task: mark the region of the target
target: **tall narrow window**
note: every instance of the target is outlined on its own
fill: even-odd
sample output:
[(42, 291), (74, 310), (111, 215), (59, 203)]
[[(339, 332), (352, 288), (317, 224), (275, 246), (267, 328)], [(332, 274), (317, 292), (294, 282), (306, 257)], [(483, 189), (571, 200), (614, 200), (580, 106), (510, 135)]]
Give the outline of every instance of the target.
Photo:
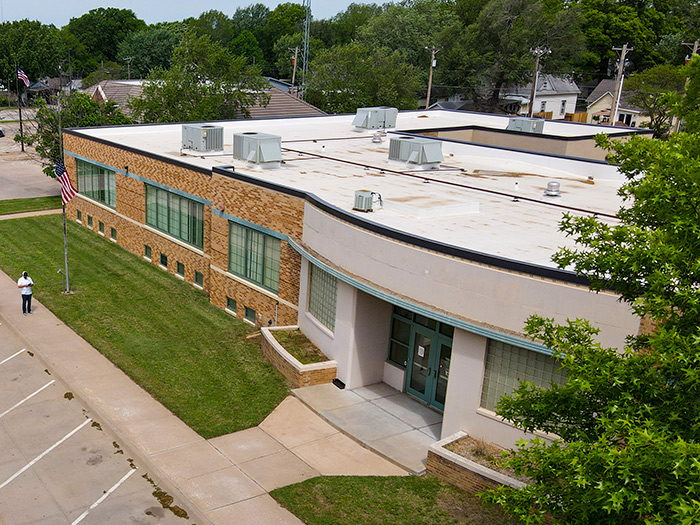
[(160, 230), (199, 248), (203, 248), (204, 208), (202, 204), (170, 192), (147, 184), (146, 189), (146, 223)]
[(330, 330), (334, 332), (336, 317), (337, 288), (338, 286), (337, 279), (328, 273), (312, 264), (310, 264), (310, 273), (309, 296), (308, 310), (311, 315)]
[(279, 286), (280, 240), (260, 232), (230, 221), (229, 246), (229, 271), (264, 287), (277, 293)]
[(116, 208), (116, 189), (115, 172), (97, 165), (78, 159), (76, 159), (76, 164), (78, 187), (78, 191), (84, 196), (102, 203), (112, 208)]

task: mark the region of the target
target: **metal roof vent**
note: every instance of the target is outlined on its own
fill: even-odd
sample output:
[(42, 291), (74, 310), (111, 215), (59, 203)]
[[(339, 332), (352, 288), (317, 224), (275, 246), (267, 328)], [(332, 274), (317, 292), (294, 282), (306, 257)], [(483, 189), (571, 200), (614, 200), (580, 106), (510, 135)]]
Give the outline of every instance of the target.
[(546, 184), (547, 185), (546, 189), (544, 193), (545, 196), (559, 196), (561, 195), (560, 186), (560, 182), (551, 181)]
[(354, 119), (352, 125), (358, 128), (373, 129), (395, 128), (398, 112), (397, 108), (387, 107), (370, 107), (366, 108), (358, 108)]
[(508, 125), (506, 129), (510, 131), (515, 131), (528, 133), (543, 134), (544, 120), (525, 117), (511, 117), (509, 120)]
[(278, 168), (282, 160), (281, 149), (281, 136), (255, 132), (234, 133), (233, 158), (244, 160), (263, 168)]
[(443, 160), (442, 149), (442, 142), (438, 140), (416, 137), (401, 136), (390, 138), (389, 160), (393, 160), (405, 162), (418, 165), (424, 169), (433, 169), (438, 167)]
[(199, 152), (204, 152), (219, 151), (223, 150), (223, 127), (219, 126), (198, 124), (183, 124), (182, 129), (182, 149), (187, 149)]
[(354, 203), (353, 210), (365, 212), (369, 212), (373, 211), (373, 192), (366, 190), (356, 190), (355, 193), (355, 198)]

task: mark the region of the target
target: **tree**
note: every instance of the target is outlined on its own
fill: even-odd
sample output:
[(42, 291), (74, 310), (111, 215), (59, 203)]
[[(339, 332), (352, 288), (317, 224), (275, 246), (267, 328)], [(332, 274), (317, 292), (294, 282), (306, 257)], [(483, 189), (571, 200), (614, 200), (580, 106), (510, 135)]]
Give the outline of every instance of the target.
[(264, 63), (263, 53), (255, 37), (251, 31), (247, 30), (243, 30), (238, 36), (231, 41), (228, 47), (231, 52), (234, 56), (241, 56), (246, 58), (248, 64), (258, 65), (258, 66)]
[(625, 90), (630, 93), (629, 102), (642, 109), (642, 114), (650, 117), (650, 122), (646, 126), (653, 130), (655, 138), (664, 138), (670, 130), (673, 107), (683, 89), (685, 78), (679, 68), (665, 64), (654, 67), (632, 76), (625, 83)]
[(231, 20), (227, 15), (217, 10), (210, 10), (202, 13), (197, 19), (188, 19), (188, 26), (198, 36), (208, 35), (211, 41), (219, 44), (224, 47), (228, 46), (231, 41), (234, 37), (234, 32)]
[(274, 10), (270, 12), (265, 25), (253, 32), (263, 52), (265, 60), (268, 65), (272, 65), (275, 61), (274, 50), (274, 44), (282, 37), (286, 35), (290, 35), (301, 31), (305, 17), (304, 9), (301, 4), (291, 3), (287, 2), (285, 3), (280, 3)]
[[(275, 65), (281, 78), (286, 78), (291, 79), (293, 75), (293, 68), (294, 48), (298, 47), (297, 66), (297, 74), (296, 79), (300, 84), (301, 80), (301, 69), (303, 66), (303, 35), (300, 33), (289, 35), (284, 35), (275, 43), (274, 52), (276, 59)], [(314, 59), (325, 47), (322, 41), (312, 37), (310, 41), (309, 50), (309, 63), (311, 63)]]
[(105, 63), (101, 63), (99, 68), (83, 78), (82, 83), (83, 89), (94, 85), (104, 80), (115, 79), (119, 79), (123, 77), (123, 69), (117, 62), (106, 62)]
[(340, 12), (330, 19), (326, 20), (313, 20), (311, 26), (311, 34), (323, 42), (325, 47), (348, 44), (357, 36), (358, 30), (374, 18), (380, 16), (383, 11), (382, 7), (376, 4), (365, 4), (351, 3), (345, 11)]
[(683, 120), (683, 129), (687, 132), (696, 134), (700, 133), (700, 56), (694, 56), (688, 64), (683, 70), (689, 81), (684, 91), (683, 96), (676, 109), (675, 114)]
[[(68, 96), (61, 98), (61, 127), (66, 128), (131, 124), (130, 120), (122, 113), (114, 102), (99, 103), (86, 94), (72, 91)], [(42, 159), (43, 171), (49, 176), (55, 177), (53, 170), (56, 162), (61, 157), (59, 139), (59, 121), (58, 108), (48, 106), (45, 100), (39, 98), (36, 119), (37, 127), (35, 133), (25, 134), (24, 139), (27, 144), (33, 144)], [(19, 136), (14, 138), (19, 141)]]
[(206, 35), (198, 37), (188, 31), (173, 52), (172, 64), (169, 70), (154, 70), (149, 76), (140, 98), (131, 100), (129, 104), (135, 118), (142, 122), (177, 122), (231, 119), (249, 116), (248, 108), (256, 103), (267, 104), (268, 96), (264, 91), (268, 84), (260, 75), (257, 68), (247, 65), (245, 57), (235, 57), (219, 44), (212, 43)]
[(153, 70), (158, 68), (165, 69), (169, 68), (173, 49), (179, 42), (183, 32), (182, 28), (150, 27), (130, 34), (120, 43), (117, 58), (124, 68), (130, 70), (130, 76), (134, 78), (144, 78)]
[(19, 65), (32, 81), (44, 76), (57, 74), (62, 55), (63, 47), (58, 29), (51, 25), (44, 25), (37, 21), (22, 20), (0, 24), (0, 75), (3, 80), (12, 79), (9, 88), (15, 90), (16, 65)]
[(308, 101), (329, 113), (343, 113), (354, 112), (358, 107), (369, 106), (388, 105), (403, 109), (414, 109), (421, 85), (419, 71), (413, 66), (403, 61), (402, 54), (398, 51), (392, 51), (386, 48), (371, 49), (359, 43), (354, 42), (350, 44), (322, 51), (310, 66), (311, 73), (308, 80)]
[(560, 229), (575, 239), (578, 248), (560, 250), (553, 258), (561, 268), (570, 267), (589, 278), (592, 290), (615, 289), (638, 315), (658, 324), (651, 333), (630, 336), (628, 346), (621, 351), (603, 348), (593, 340), (596, 330), (580, 319), (558, 327), (552, 320), (533, 317), (528, 321), (527, 332), (550, 347), (567, 372), (567, 383), (544, 389), (525, 384), (499, 402), (496, 412), (525, 431), (544, 430), (560, 437), (549, 444), (540, 439), (521, 443), (508, 462), (518, 474), (527, 475), (533, 482), (520, 491), (504, 488), (489, 492), (487, 498), (529, 523), (541, 523), (548, 513), (556, 523), (697, 523), (700, 519), (700, 445), (697, 441), (697, 423), (700, 419), (700, 227), (700, 134), (675, 133), (666, 142), (636, 136), (625, 142), (614, 142), (605, 136), (598, 143), (612, 152), (609, 160), (618, 164), (627, 181), (619, 191), (625, 202), (618, 213), (619, 224), (604, 223), (593, 217), (565, 216)]

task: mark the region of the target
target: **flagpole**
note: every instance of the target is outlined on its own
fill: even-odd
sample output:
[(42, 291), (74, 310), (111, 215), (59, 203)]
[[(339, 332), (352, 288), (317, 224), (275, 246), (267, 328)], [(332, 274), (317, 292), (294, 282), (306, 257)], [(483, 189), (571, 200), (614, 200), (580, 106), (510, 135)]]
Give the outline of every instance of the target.
[(19, 77), (18, 73), (19, 67), (16, 61), (16, 68), (15, 73), (16, 81), (17, 97), (19, 116), (20, 129), (21, 149), (22, 152), (25, 152), (24, 143), (22, 114), (21, 110), (19, 84)]
[[(66, 283), (65, 293), (70, 293), (69, 270), (67, 240), (67, 232), (66, 209), (65, 203), (62, 203), (63, 226), (64, 244), (65, 283)], [(63, 163), (63, 146), (62, 137), (61, 114), (61, 93), (62, 89), (61, 82), (59, 82), (59, 91), (57, 96), (58, 106), (58, 126), (59, 148), (59, 160)]]

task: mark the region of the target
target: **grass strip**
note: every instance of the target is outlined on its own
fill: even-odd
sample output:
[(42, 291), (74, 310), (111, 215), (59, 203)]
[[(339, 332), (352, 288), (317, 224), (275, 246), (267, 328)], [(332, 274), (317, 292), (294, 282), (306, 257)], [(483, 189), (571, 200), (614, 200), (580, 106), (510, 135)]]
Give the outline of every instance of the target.
[(459, 524), (488, 525), (496, 524), (506, 525), (519, 523), (503, 513), (500, 509), (481, 502), (475, 497), (435, 478), (426, 476), (382, 477), (331, 476), (310, 479), (300, 483), (276, 489), (270, 493), (278, 502), (292, 512), (307, 525), (436, 525)]
[(42, 197), (0, 200), (0, 215), (4, 215), (44, 210), (61, 209), (61, 196), (50, 196), (48, 197)]
[(34, 292), (37, 299), (203, 437), (210, 438), (258, 425), (289, 393), (284, 378), (265, 360), (257, 343), (246, 340), (245, 336), (253, 331), (249, 326), (210, 304), (206, 294), (100, 236), (72, 222), (68, 224), (71, 295), (62, 294), (62, 277), (56, 270), (63, 267), (62, 217), (58, 215), (0, 221), (0, 267), (13, 278), (18, 278), (22, 270), (27, 270), (36, 284)]

